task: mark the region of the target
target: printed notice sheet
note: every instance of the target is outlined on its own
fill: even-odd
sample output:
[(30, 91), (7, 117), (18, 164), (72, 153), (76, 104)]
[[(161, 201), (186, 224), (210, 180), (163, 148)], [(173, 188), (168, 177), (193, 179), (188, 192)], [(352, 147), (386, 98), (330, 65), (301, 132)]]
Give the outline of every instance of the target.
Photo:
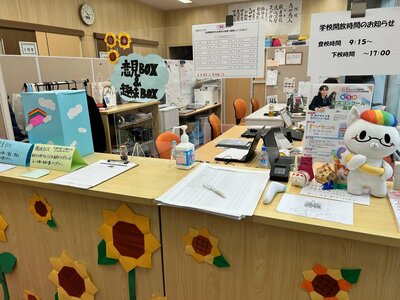
[[(208, 164), (201, 164), (194, 170), (168, 191), (157, 199), (157, 203), (161, 205), (167, 205), (199, 210), (238, 219), (253, 215), (255, 209), (269, 179), (269, 171), (262, 171), (244, 170), (222, 167), (212, 166)], [(215, 192), (205, 187), (210, 185), (215, 189)]]
[(351, 18), (351, 11), (312, 14), (311, 19), (309, 48), (308, 71), (308, 76), (326, 76), (333, 77), (341, 75), (395, 75), (399, 74), (400, 55), (400, 11), (400, 7), (387, 7), (389, 8), (367, 9), (364, 17)]
[(362, 195), (353, 195), (348, 193), (347, 190), (333, 189), (327, 190), (323, 190), (321, 184), (313, 180), (310, 184), (302, 188), (300, 194), (310, 196), (329, 199), (334, 200), (347, 202), (365, 205), (370, 205), (370, 195), (366, 193)]
[(392, 190), (388, 192), (388, 197), (394, 213), (398, 230), (400, 231), (400, 191), (396, 190)]
[(129, 163), (125, 164), (121, 163), (108, 162), (107, 160), (101, 160), (97, 162), (73, 172), (55, 179), (49, 182), (51, 183), (70, 186), (84, 189), (88, 189), (95, 186), (120, 174), (124, 172), (137, 166), (137, 164), (133, 163)]
[(193, 54), (195, 78), (243, 78), (264, 77), (264, 49), (265, 27), (261, 21), (244, 21), (242, 22), (235, 22), (233, 26), (228, 27), (223, 23), (196, 25), (192, 26)]
[(280, 212), (318, 219), (341, 223), (351, 225), (353, 224), (353, 203), (336, 201), (330, 200), (285, 193), (282, 197), (276, 211)]

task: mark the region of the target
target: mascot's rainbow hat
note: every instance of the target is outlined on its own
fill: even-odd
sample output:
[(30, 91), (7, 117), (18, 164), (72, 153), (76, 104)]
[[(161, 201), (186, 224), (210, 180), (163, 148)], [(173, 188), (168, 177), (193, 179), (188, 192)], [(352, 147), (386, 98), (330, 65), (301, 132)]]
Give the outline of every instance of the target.
[(379, 110), (367, 110), (362, 113), (360, 117), (361, 119), (371, 123), (385, 126), (389, 126), (394, 127), (398, 124), (397, 120), (392, 114), (385, 111)]

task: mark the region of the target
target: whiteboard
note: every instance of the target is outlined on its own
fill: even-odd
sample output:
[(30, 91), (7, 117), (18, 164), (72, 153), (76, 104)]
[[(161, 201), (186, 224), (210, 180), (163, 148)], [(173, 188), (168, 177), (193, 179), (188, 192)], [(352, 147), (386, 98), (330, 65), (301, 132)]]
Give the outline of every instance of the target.
[(230, 27), (226, 27), (225, 23), (221, 23), (198, 25), (192, 26), (193, 53), (195, 73), (195, 78), (252, 78), (264, 76), (264, 50), (265, 28), (262, 20), (250, 21), (236, 22)]

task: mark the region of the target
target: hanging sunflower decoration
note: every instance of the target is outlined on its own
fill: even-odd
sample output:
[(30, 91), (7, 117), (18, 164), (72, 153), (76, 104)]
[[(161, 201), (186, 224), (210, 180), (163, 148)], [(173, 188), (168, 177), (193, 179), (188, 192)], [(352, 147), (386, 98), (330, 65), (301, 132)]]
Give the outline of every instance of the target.
[(97, 287), (92, 282), (88, 274), (86, 266), (71, 258), (64, 250), (59, 258), (50, 258), (50, 262), (53, 268), (48, 277), (51, 282), (57, 287), (56, 299), (65, 300), (79, 299), (88, 300), (93, 299), (97, 291)]
[(34, 193), (32, 197), (30, 199), (30, 204), (29, 208), (30, 212), (34, 215), (37, 220), (38, 221), (48, 225), (48, 226), (53, 228), (57, 227), (57, 226), (51, 214), (52, 208), (49, 204), (44, 196), (39, 196), (38, 194)]
[(199, 230), (190, 227), (188, 234), (182, 237), (182, 238), (185, 243), (185, 253), (189, 254), (195, 258), (197, 262), (206, 262), (212, 265), (214, 265), (220, 268), (226, 267), (230, 267), (229, 263), (225, 259), (221, 254), (217, 246), (218, 242), (218, 239), (211, 235), (206, 228)]
[(122, 204), (116, 211), (103, 210), (104, 224), (100, 227), (99, 231), (103, 239), (98, 246), (98, 263), (106, 265), (115, 263), (119, 261), (121, 265), (128, 274), (128, 281), (129, 285), (130, 299), (136, 299), (135, 282), (135, 267), (151, 268), (151, 259), (152, 253), (156, 251), (160, 246), (159, 242), (150, 231), (149, 218), (135, 214), (126, 204)]
[(119, 48), (126, 49), (128, 49), (129, 48), (131, 43), (131, 39), (129, 34), (124, 32), (120, 32), (118, 36), (118, 40)]
[(6, 276), (4, 275), (11, 273), (13, 270), (17, 261), (16, 257), (11, 253), (7, 252), (2, 252), (4, 253), (0, 253), (0, 285), (2, 286), (3, 294), (3, 298), (4, 300), (8, 300), (11, 298), (10, 297), (6, 280)]
[(168, 300), (167, 297), (160, 296), (156, 296), (153, 294), (150, 300)]
[(112, 32), (108, 32), (105, 36), (104, 41), (106, 44), (108, 48), (114, 48), (117, 44), (117, 39), (116, 35)]
[(23, 299), (26, 300), (40, 300), (40, 297), (33, 292), (28, 290), (24, 290)]
[(6, 236), (5, 231), (8, 226), (8, 224), (2, 215), (0, 215), (0, 241), (6, 242), (7, 241), (7, 237)]
[(115, 64), (117, 63), (119, 58), (119, 54), (118, 51), (112, 49), (108, 51), (107, 56), (110, 63)]
[(329, 269), (319, 264), (315, 264), (312, 270), (303, 271), (304, 280), (301, 286), (304, 289), (310, 294), (311, 299), (341, 300), (348, 299), (348, 292), (353, 284), (357, 283), (361, 270), (362, 269)]

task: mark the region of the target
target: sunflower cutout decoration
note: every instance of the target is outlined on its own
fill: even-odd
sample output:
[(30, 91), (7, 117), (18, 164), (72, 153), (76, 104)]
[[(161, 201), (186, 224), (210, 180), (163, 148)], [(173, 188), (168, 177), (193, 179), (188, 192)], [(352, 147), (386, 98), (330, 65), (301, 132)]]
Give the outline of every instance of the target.
[(168, 300), (167, 297), (160, 296), (156, 296), (153, 294), (150, 300)]
[(26, 300), (40, 300), (40, 297), (37, 295), (32, 291), (28, 290), (24, 290), (23, 299)]
[(7, 240), (6, 236), (5, 231), (8, 226), (8, 224), (2, 215), (0, 215), (0, 241), (6, 242)]
[(185, 243), (185, 253), (193, 256), (199, 263), (204, 261), (208, 263), (216, 266), (220, 268), (229, 267), (231, 266), (229, 264), (221, 254), (217, 246), (218, 242), (218, 239), (211, 235), (206, 228), (199, 230), (190, 227), (188, 234), (182, 237), (182, 238)]
[(152, 253), (156, 251), (160, 246), (159, 242), (150, 231), (149, 218), (144, 216), (136, 215), (126, 204), (122, 204), (116, 211), (103, 210), (104, 224), (100, 227), (99, 232), (103, 239), (98, 246), (98, 263), (104, 265), (113, 264), (119, 261), (121, 265), (128, 274), (128, 278), (130, 299), (136, 299), (135, 282), (135, 267), (151, 268), (151, 259)]
[(29, 208), (30, 212), (34, 215), (37, 220), (38, 221), (48, 225), (50, 227), (54, 228), (58, 227), (51, 215), (52, 208), (49, 204), (44, 196), (40, 196), (35, 193), (34, 193), (32, 197), (30, 199), (30, 204)]
[(129, 48), (131, 43), (131, 39), (129, 34), (124, 32), (120, 32), (118, 36), (118, 40), (119, 48), (126, 49), (128, 49)]
[(72, 259), (64, 250), (59, 258), (50, 258), (50, 262), (53, 268), (48, 277), (51, 282), (57, 287), (57, 292), (54, 298), (61, 300), (75, 300), (80, 299), (87, 300), (94, 299), (97, 289), (89, 277), (86, 266)]
[(110, 63), (115, 64), (118, 62), (119, 56), (119, 55), (118, 51), (111, 49), (113, 50), (108, 51), (107, 56)]
[(0, 254), (0, 283), (2, 287), (3, 291), (3, 299), (5, 300), (9, 300), (10, 298), (8, 289), (6, 281), (6, 277), (5, 275), (12, 272), (14, 268), (17, 261), (16, 257), (12, 254), (8, 252), (4, 252)]
[(116, 35), (112, 32), (108, 32), (105, 36), (104, 41), (106, 44), (108, 48), (114, 48), (117, 44), (117, 39)]
[(312, 270), (303, 271), (304, 280), (301, 286), (304, 289), (309, 293), (312, 300), (342, 300), (349, 299), (348, 292), (353, 284), (357, 283), (361, 270), (362, 269), (329, 269), (319, 264), (315, 264)]

